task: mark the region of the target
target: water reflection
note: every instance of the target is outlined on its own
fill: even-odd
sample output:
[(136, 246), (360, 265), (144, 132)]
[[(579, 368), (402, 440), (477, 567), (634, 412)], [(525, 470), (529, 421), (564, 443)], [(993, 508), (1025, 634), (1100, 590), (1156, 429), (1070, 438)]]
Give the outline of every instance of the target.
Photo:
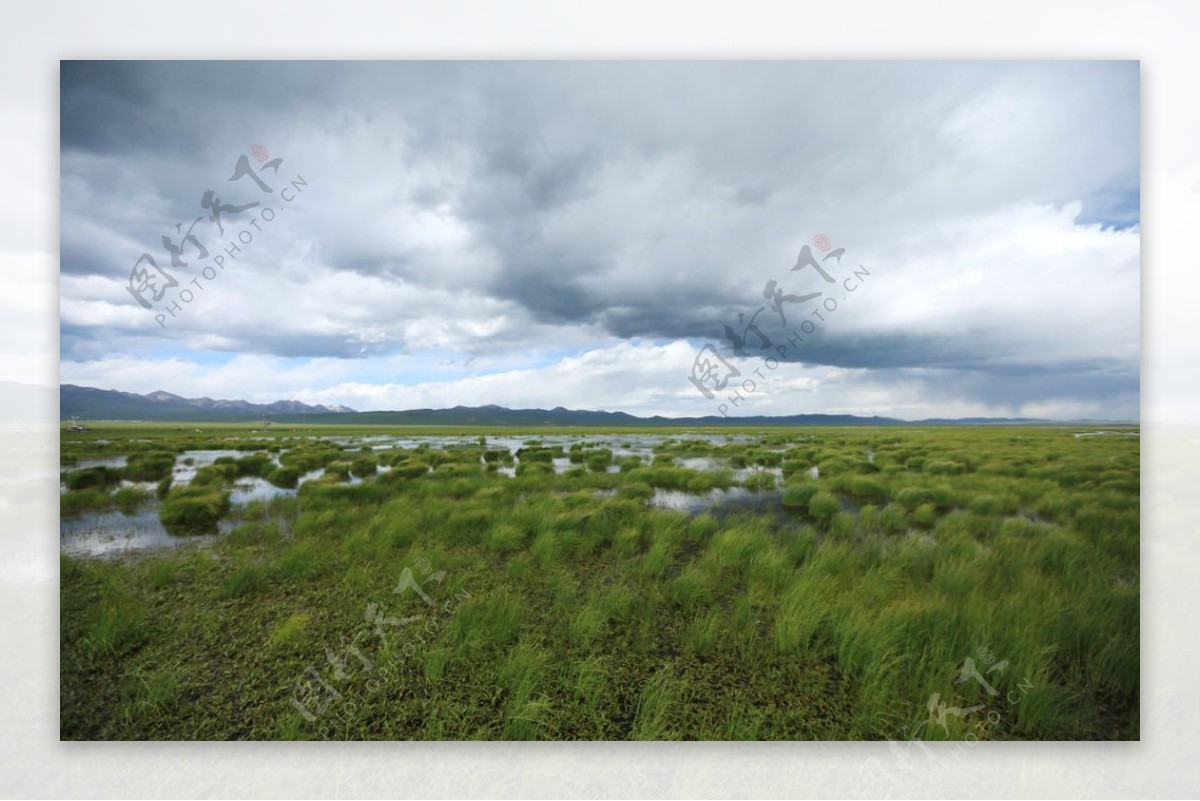
[(254, 502), (268, 502), (277, 497), (294, 497), (297, 493), (297, 489), (288, 489), (275, 486), (265, 479), (256, 477), (239, 478), (232, 487), (230, 501), (232, 505), (242, 505)]
[(60, 548), (65, 555), (112, 558), (129, 552), (171, 548), (187, 545), (209, 544), (216, 540), (217, 534), (205, 535), (177, 536), (167, 532), (159, 519), (157, 505), (146, 507), (129, 516), (120, 512), (90, 513), (60, 522)]
[(752, 493), (744, 488), (735, 487), (728, 489), (714, 489), (707, 493), (699, 494), (676, 490), (656, 489), (654, 495), (649, 501), (649, 505), (658, 508), (681, 511), (693, 516), (726, 504), (769, 493)]
[(78, 470), (96, 467), (106, 467), (116, 469), (124, 468), (126, 466), (128, 457), (123, 455), (111, 457), (81, 459), (77, 460), (74, 466), (63, 469)]
[[(122, 481), (120, 486), (141, 488), (151, 494), (151, 501), (133, 514), (117, 512), (89, 513), (60, 521), (60, 541), (62, 553), (107, 558), (123, 553), (210, 543), (237, 524), (230, 519), (222, 521), (216, 535), (176, 536), (166, 531), (159, 520), (157, 500), (152, 500), (156, 483)], [(756, 438), (746, 435), (698, 434), (630, 434), (610, 435), (566, 434), (535, 437), (489, 436), (481, 449), (507, 450), (519, 464), (517, 454), (522, 448), (537, 447), (569, 449), (573, 445), (582, 445), (585, 450), (608, 449), (615, 461), (636, 456), (646, 465), (656, 458), (655, 449), (669, 443), (704, 442), (714, 446), (753, 443)], [(779, 491), (752, 491), (738, 486), (701, 494), (658, 489), (647, 503), (654, 508), (671, 509), (694, 515), (706, 512), (719, 516), (749, 511), (788, 518), (789, 512), (782, 507)], [(353, 450), (367, 445), (373, 451), (422, 448), (443, 449), (479, 446), (479, 435), (413, 436), (378, 435), (365, 437), (328, 437), (308, 438), (287, 444), (288, 448), (315, 439), (323, 439)], [(198, 470), (225, 456), (239, 460), (250, 452), (233, 449), (188, 450), (178, 455), (171, 476), (174, 487), (190, 484)], [(298, 489), (278, 488), (262, 477), (241, 477), (230, 487), (230, 503), (235, 507), (297, 495)], [(686, 470), (705, 471), (728, 469), (728, 461), (719, 457), (680, 457), (673, 462)], [(127, 456), (81, 459), (73, 469), (102, 466), (119, 469), (127, 465)], [(746, 467), (733, 472), (739, 482), (755, 474), (770, 474), (780, 481), (783, 472), (778, 468)], [(565, 454), (550, 461), (556, 475), (575, 468), (588, 469), (586, 464), (573, 464)], [(327, 473), (322, 467), (299, 476), (298, 485), (322, 478)], [(516, 465), (496, 465), (493, 474), (516, 477)], [(363, 478), (352, 474), (343, 484), (362, 485)], [(620, 466), (615, 463), (604, 468), (608, 474), (620, 473)], [(271, 453), (271, 463), (280, 465), (280, 453)], [(392, 470), (390, 465), (379, 465), (379, 474)], [(815, 478), (819, 476), (816, 466), (808, 471)], [(616, 491), (599, 491), (611, 497)]]
[(215, 450), (197, 450), (185, 451), (177, 457), (172, 476), (172, 483), (176, 485), (186, 485), (194, 478), (197, 471), (201, 468), (213, 464), (218, 458), (225, 457), (240, 458), (249, 454), (242, 451), (213, 449)]

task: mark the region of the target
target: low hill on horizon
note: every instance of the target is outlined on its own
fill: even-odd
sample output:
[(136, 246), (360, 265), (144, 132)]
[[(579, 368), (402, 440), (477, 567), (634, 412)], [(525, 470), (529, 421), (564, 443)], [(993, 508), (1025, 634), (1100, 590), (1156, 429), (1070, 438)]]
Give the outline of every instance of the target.
[(248, 422), (269, 418), (276, 420), (288, 415), (327, 414), (333, 415), (355, 413), (353, 409), (338, 406), (310, 405), (292, 400), (284, 400), (266, 404), (257, 404), (242, 400), (216, 400), (209, 398), (190, 399), (164, 391), (141, 394), (64, 384), (60, 388), (60, 420), (68, 420), (77, 416), (84, 422), (91, 420), (137, 421)]
[(640, 417), (623, 412), (563, 409), (514, 409), (493, 405), (431, 409), (359, 412), (344, 406), (311, 405), (288, 399), (263, 405), (240, 400), (189, 399), (164, 391), (142, 394), (64, 384), (60, 388), (60, 419), (65, 421), (77, 417), (82, 421), (207, 422), (255, 422), (267, 419), (275, 423), (442, 426), (540, 426), (595, 427), (734, 426), (965, 425), (1043, 424), (1059, 422), (1032, 418), (934, 418), (910, 421), (890, 417), (811, 413), (780, 416), (757, 415), (736, 417), (710, 416), (674, 418), (660, 416)]

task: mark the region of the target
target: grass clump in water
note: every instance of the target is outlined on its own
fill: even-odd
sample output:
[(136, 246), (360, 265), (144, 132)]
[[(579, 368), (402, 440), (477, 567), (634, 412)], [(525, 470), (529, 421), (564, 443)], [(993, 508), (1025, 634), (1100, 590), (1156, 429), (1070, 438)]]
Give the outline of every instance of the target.
[(267, 476), (268, 482), (277, 487), (285, 489), (295, 489), (298, 485), (300, 477), (295, 468), (287, 467), (280, 467), (271, 471)]
[(186, 486), (171, 490), (161, 504), (159, 512), (163, 525), (173, 532), (186, 534), (195, 533), (210, 533), (215, 530), (217, 522), (229, 511), (229, 493), (219, 488), (203, 486)]
[(784, 506), (790, 508), (807, 510), (811, 501), (820, 491), (819, 485), (813, 481), (799, 484), (789, 484), (785, 486), (780, 500)]
[(150, 451), (132, 454), (128, 457), (126, 466), (122, 471), (123, 477), (130, 481), (158, 481), (170, 476), (175, 460), (175, 453), (156, 451)]
[(100, 466), (67, 472), (64, 479), (68, 490), (98, 489), (103, 490), (120, 483), (123, 477), (121, 469), (104, 466)]

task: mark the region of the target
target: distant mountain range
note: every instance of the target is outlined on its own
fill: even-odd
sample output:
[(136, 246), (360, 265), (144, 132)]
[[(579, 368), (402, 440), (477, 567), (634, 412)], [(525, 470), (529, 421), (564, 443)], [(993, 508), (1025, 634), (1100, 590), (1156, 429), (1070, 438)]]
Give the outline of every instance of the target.
[(279, 401), (265, 405), (236, 400), (189, 399), (163, 391), (143, 395), (64, 384), (60, 389), (60, 419), (67, 420), (77, 416), (81, 422), (104, 420), (125, 421), (252, 422), (267, 418), (276, 423), (456, 426), (572, 426), (587, 427), (716, 426), (727, 425), (748, 426), (951, 425), (976, 425), (1050, 422), (1028, 418), (991, 418), (931, 419), (912, 421), (876, 416), (810, 414), (778, 416), (666, 418), (661, 416), (639, 417), (622, 412), (556, 409), (512, 409), (496, 406), (361, 412), (342, 406), (307, 405), (296, 401)]
[(239, 422), (259, 420), (266, 416), (273, 420), (288, 417), (315, 415), (339, 416), (354, 413), (353, 409), (340, 406), (310, 405), (291, 400), (279, 401), (267, 404), (257, 404), (241, 400), (214, 400), (209, 398), (189, 399), (164, 391), (141, 394), (63, 384), (60, 388), (60, 419), (67, 420), (77, 415), (81, 420), (162, 421), (218, 421)]

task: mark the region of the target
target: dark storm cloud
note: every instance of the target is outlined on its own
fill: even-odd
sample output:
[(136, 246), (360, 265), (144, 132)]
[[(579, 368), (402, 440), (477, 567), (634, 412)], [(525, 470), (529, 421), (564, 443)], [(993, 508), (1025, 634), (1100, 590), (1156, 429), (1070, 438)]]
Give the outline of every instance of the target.
[(65, 150), (77, 149), (95, 153), (121, 154), (157, 152), (164, 148), (179, 149), (181, 142), (195, 144), (194, 135), (188, 120), (172, 114), (157, 95), (158, 88), (154, 75), (140, 62), (103, 61), (62, 61), (60, 70), (61, 92), (61, 147)]
[[(1081, 202), (1080, 221), (1126, 228), (1138, 222), (1138, 79), (1136, 63), (844, 63), (64, 62), (62, 66), (63, 358), (139, 352), (150, 335), (199, 347), (291, 357), (363, 358), (406, 350), (413, 332), (444, 330), (445, 346), (467, 353), (543, 347), (547, 328), (583, 347), (590, 336), (722, 343), (723, 326), (761, 306), (764, 281), (775, 278), (789, 292), (808, 291), (789, 269), (800, 246), (821, 229), (892, 278), (854, 317), (828, 327), (800, 358), (818, 363), (879, 371), (921, 367), (1027, 377), (1030, 397), (1059, 388), (1104, 395), (1103, 354), (1137, 325), (1117, 324), (1114, 304), (1097, 288), (1067, 304), (1083, 323), (1061, 332), (1045, 308), (1017, 302), (1023, 292), (1068, 292), (1073, 286), (1057, 256), (1075, 229), (1029, 209)], [(285, 159), (280, 173), (312, 179), (304, 206), (280, 222), (238, 264), (243, 278), (221, 278), (225, 325), (215, 333), (194, 319), (167, 333), (148, 329), (121, 286), (137, 256), (201, 215), (201, 193), (212, 188), (236, 200), (246, 184), (227, 184), (236, 157), (260, 141)], [(936, 279), (956, 289), (920, 326), (895, 314), (930, 294), (929, 258), (958, 251), (1017, 282), (1009, 293), (943, 265)], [(1037, 229), (1037, 237), (1011, 257), (995, 256), (995, 246)], [(300, 312), (262, 315), (243, 325), (230, 317), (241, 307)], [(998, 396), (1016, 383), (965, 382), (979, 396)], [(1103, 255), (1109, 273), (1128, 275), (1127, 255)], [(1124, 379), (1111, 378), (1110, 391), (1125, 391)], [(1110, 243), (1066, 246), (1075, 253)]]
[[(1038, 368), (938, 370), (915, 378), (926, 387), (927, 396), (981, 401), (995, 408), (1022, 409), (1052, 399), (1056, 402), (1093, 402), (1097, 399), (1112, 399), (1112, 407), (1095, 412), (1094, 417), (1127, 418), (1136, 416), (1136, 401), (1140, 388), (1139, 375), (1120, 366), (1097, 362), (1085, 364), (1061, 365), (1051, 368)], [(885, 369), (872, 374), (874, 379), (883, 384), (913, 380), (912, 371)]]
[[(1034, 164), (1028, 152), (989, 142), (962, 157), (976, 171), (947, 182), (945, 147), (937, 144), (940, 132), (955, 119), (956, 104), (979, 89), (968, 78), (999, 84), (998, 99), (976, 112), (991, 124), (1002, 125), (1007, 85), (1035, 75), (1033, 66), (1023, 64), (1001, 80), (989, 65), (963, 65), (961, 78), (940, 84), (938, 94), (918, 87), (940, 74), (940, 64), (893, 65), (878, 76), (863, 65), (822, 65), (810, 71), (792, 71), (771, 63), (726, 68), (703, 64), (682, 76), (677, 65), (654, 66), (635, 80), (619, 65), (600, 96), (559, 109), (569, 115), (572, 146), (588, 145), (568, 170), (533, 144), (546, 142), (532, 115), (514, 143), (503, 142), (513, 129), (490, 121), (537, 103), (509, 98), (485, 98), (476, 113), (485, 123), (474, 135), (487, 155), (485, 170), (464, 191), (463, 212), (478, 237), (498, 254), (501, 267), (488, 288), (552, 320), (588, 318), (623, 323), (611, 330), (619, 336), (698, 336), (697, 318), (673, 327), (680, 315), (663, 312), (667, 294), (644, 274), (611, 275), (626, 243), (640, 238), (687, 239), (702, 233), (697, 227), (753, 209), (762, 218), (706, 251), (660, 249), (652, 266), (655, 276), (689, 274), (709, 304), (729, 303), (730, 266), (739, 263), (757, 235), (777, 237), (784, 214), (814, 219), (886, 214), (918, 225), (948, 211), (1023, 199), (1054, 203), (1085, 195), (1092, 209), (1109, 208), (1113, 185), (1136, 184), (1136, 152), (1126, 146), (1121, 163), (1099, 163), (1113, 149), (1101, 141), (1096, 161), (1080, 162), (1078, 135), (1098, 136), (1096, 129), (1066, 131), (1059, 141), (1045, 142)], [(636, 186), (666, 156), (678, 156), (680, 185), (639, 199), (625, 226), (608, 226), (602, 239), (556, 237), (549, 232), (563, 217), (621, 213), (597, 201), (606, 189), (597, 185), (602, 166), (631, 165), (621, 177)], [(645, 217), (708, 192), (718, 201), (712, 217), (682, 215), (659, 225), (645, 225)], [(1130, 133), (1129, 96), (1117, 97), (1125, 112), (1112, 136), (1121, 144), (1136, 143), (1136, 113)], [(586, 84), (600, 65), (573, 65), (569, 79)], [(1084, 170), (1057, 185), (1047, 177), (1068, 174), (1068, 167), (1045, 164), (1079, 164)], [(1072, 91), (1070, 74), (1046, 92)], [(618, 302), (632, 309), (623, 316), (606, 314)], [(541, 82), (531, 80), (526, 91), (537, 93)], [(774, 197), (781, 201), (773, 208), (763, 205)], [(886, 102), (891, 94), (909, 102)], [(1036, 121), (1017, 119), (1026, 128)]]

